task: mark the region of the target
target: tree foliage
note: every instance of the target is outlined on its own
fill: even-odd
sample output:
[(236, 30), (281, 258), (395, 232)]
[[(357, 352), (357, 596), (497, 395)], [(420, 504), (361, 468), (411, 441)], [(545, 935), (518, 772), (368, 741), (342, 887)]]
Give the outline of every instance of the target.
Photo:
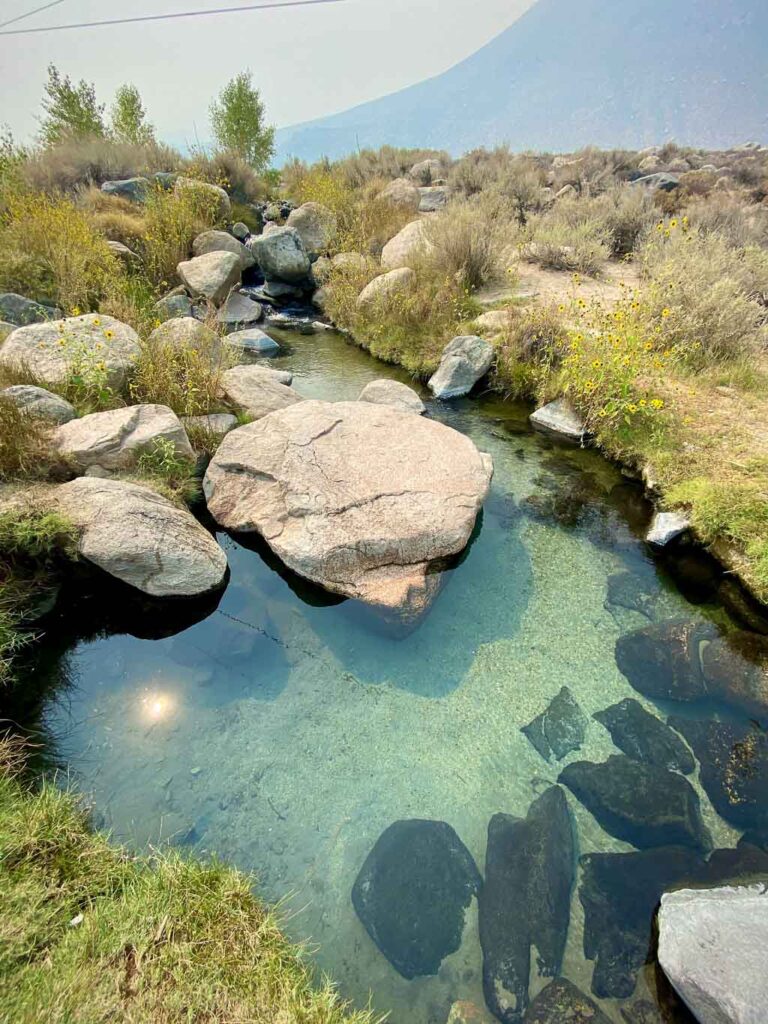
[(125, 84), (117, 90), (111, 112), (112, 133), (117, 141), (135, 144), (148, 144), (154, 141), (154, 129), (152, 125), (146, 122), (146, 113), (138, 90), (133, 84)]
[(265, 123), (265, 109), (258, 90), (253, 86), (251, 72), (242, 72), (231, 80), (220, 93), (218, 99), (211, 104), (210, 113), (211, 125), (216, 141), (221, 148), (237, 153), (257, 171), (265, 170), (274, 152), (274, 127)]
[(103, 120), (104, 106), (97, 103), (94, 85), (83, 80), (74, 85), (68, 75), (62, 76), (53, 63), (48, 68), (48, 79), (44, 88), (45, 93), (42, 104), (45, 114), (40, 120), (40, 138), (44, 145), (51, 146), (68, 139), (105, 136), (105, 128)]

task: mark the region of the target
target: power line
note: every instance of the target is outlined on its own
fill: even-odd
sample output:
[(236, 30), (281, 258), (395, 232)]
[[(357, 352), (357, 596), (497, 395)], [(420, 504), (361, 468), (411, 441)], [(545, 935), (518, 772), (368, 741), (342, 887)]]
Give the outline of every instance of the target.
[(19, 15), (4, 22), (0, 22), (0, 29), (10, 25), (61, 4), (65, 0), (51, 0), (53, 1), (24, 14)]
[(347, 0), (276, 0), (272, 2), (253, 4), (237, 7), (230, 7), (198, 11), (188, 11), (158, 15), (150, 15), (91, 22), (77, 23), (28, 29), (14, 29), (7, 31), (0, 31), (0, 36), (5, 36), (40, 33), (105, 26), (109, 26), (174, 19), (243, 12), (248, 11), (275, 8), (286, 8), (345, 2)]

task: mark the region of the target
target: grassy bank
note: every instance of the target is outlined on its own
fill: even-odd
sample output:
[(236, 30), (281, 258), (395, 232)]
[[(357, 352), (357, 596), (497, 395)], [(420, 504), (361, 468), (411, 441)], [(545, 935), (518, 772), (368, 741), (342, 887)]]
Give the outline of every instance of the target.
[(195, 862), (170, 853), (146, 858), (131, 857), (89, 828), (87, 817), (74, 796), (48, 784), (29, 789), (21, 779), (22, 759), (17, 747), (0, 742), (0, 891), (4, 908), (0, 928), (0, 1020), (20, 1024), (116, 1020), (157, 1024), (176, 1022), (300, 1022), (304, 1024), (367, 1024), (371, 1015), (348, 1011), (327, 983), (315, 988), (299, 952), (282, 935), (276, 914), (267, 910), (251, 894), (252, 879), (222, 864)]

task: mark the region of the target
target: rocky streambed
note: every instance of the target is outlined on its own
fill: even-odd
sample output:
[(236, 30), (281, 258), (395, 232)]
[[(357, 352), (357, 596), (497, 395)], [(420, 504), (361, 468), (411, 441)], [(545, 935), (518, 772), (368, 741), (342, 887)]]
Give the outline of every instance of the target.
[[(344, 432), (344, 412), (366, 386), (383, 377), (410, 384), (403, 372), (380, 364), (333, 333), (308, 336), (269, 329), (282, 348), (264, 367), (290, 373), (297, 400), (286, 401), (273, 469), (249, 475), (247, 453), (225, 440), (205, 485), (214, 521), (204, 520), (229, 562), (226, 587), (189, 603), (156, 601), (82, 566), (67, 581), (34, 662), (16, 715), (43, 732), (49, 757), (68, 767), (94, 803), (98, 820), (133, 847), (161, 841), (221, 856), (256, 872), (267, 899), (288, 898), (290, 932), (317, 945), (316, 963), (338, 981), (343, 994), (403, 1021), (441, 1024), (453, 1020), (649, 1022), (686, 1019), (684, 1009), (654, 968), (652, 921), (664, 891), (764, 877), (768, 869), (765, 722), (768, 718), (761, 618), (731, 592), (721, 569), (680, 539), (658, 552), (644, 542), (653, 512), (639, 487), (594, 453), (530, 431), (527, 408), (486, 398), (440, 401), (423, 392), (424, 407), (402, 412), (427, 452), (448, 426), (458, 432), (450, 462), (470, 475), (446, 500), (468, 494), (438, 593), (425, 572), (406, 583), (422, 613), (405, 630), (381, 613), (381, 597), (403, 581), (380, 578), (392, 560), (378, 549), (351, 590), (327, 585), (344, 553), (318, 533), (317, 478), (345, 456), (343, 445), (309, 466), (301, 449), (309, 434)], [(384, 467), (396, 483), (398, 452), (382, 432), (376, 385), (363, 420), (370, 435), (365, 458), (349, 472), (362, 487)], [(387, 517), (409, 516), (408, 549), (416, 554), (439, 513), (425, 458), (424, 506), (400, 508), (396, 484), (387, 489)], [(307, 483), (287, 496), (278, 483), (289, 445)], [(230, 487), (233, 473), (250, 486), (258, 516), (246, 521)], [(672, 935), (671, 969), (679, 970), (685, 937)], [(357, 541), (359, 504), (340, 509)], [(479, 457), (465, 458), (470, 449), (491, 456), (493, 480)], [(246, 433), (267, 444), (258, 420)]]

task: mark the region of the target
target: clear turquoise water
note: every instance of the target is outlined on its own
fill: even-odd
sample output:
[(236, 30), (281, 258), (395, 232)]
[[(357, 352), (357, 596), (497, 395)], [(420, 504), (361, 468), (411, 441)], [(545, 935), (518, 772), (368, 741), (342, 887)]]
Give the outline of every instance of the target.
[[(483, 1006), (475, 904), (469, 913), (460, 950), (445, 959), (437, 975), (406, 981), (375, 948), (354, 912), (349, 894), (360, 866), (381, 832), (397, 818), (434, 818), (451, 823), (482, 869), (488, 820), (499, 811), (521, 815), (571, 759), (603, 760), (615, 751), (608, 732), (590, 717), (584, 747), (557, 764), (548, 765), (519, 731), (567, 684), (588, 716), (635, 693), (615, 666), (614, 643), (623, 630), (648, 623), (639, 613), (605, 609), (607, 577), (628, 567), (647, 573), (657, 597), (655, 616), (703, 617), (655, 569), (624, 515), (638, 500), (619, 473), (592, 452), (560, 448), (527, 430), (527, 409), (489, 397), (447, 405), (430, 402), (429, 412), (467, 434), (495, 460), (493, 490), (471, 544), (423, 624), (404, 639), (388, 634), (352, 603), (328, 603), (255, 551), (220, 533), (232, 576), (216, 609), (190, 627), (160, 639), (139, 639), (113, 620), (100, 626), (97, 598), (88, 603), (87, 584), (73, 583), (66, 600), (95, 624), (86, 639), (64, 622), (44, 650), (47, 686), (40, 722), (51, 752), (93, 801), (100, 822), (131, 847), (171, 842), (218, 855), (256, 873), (263, 896), (285, 901), (290, 935), (313, 943), (318, 970), (330, 972), (344, 995), (414, 1024), (443, 1024), (452, 1001), (467, 998)], [(273, 363), (293, 369), (296, 389), (309, 398), (354, 399), (366, 382), (385, 376), (408, 380), (402, 372), (378, 363), (335, 335), (285, 336), (290, 350)], [(588, 488), (589, 500), (566, 525), (524, 513), (526, 499), (566, 494), (576, 485)], [(575, 887), (564, 973), (588, 993), (592, 966), (582, 954), (583, 914)], [(578, 828), (579, 852), (632, 849), (604, 832), (580, 803), (567, 794)], [(719, 845), (733, 846), (738, 836), (701, 797), (705, 819)], [(165, 630), (163, 614), (154, 610), (133, 616), (132, 632), (151, 637)], [(606, 1000), (605, 1011), (619, 1022), (618, 1005)]]

